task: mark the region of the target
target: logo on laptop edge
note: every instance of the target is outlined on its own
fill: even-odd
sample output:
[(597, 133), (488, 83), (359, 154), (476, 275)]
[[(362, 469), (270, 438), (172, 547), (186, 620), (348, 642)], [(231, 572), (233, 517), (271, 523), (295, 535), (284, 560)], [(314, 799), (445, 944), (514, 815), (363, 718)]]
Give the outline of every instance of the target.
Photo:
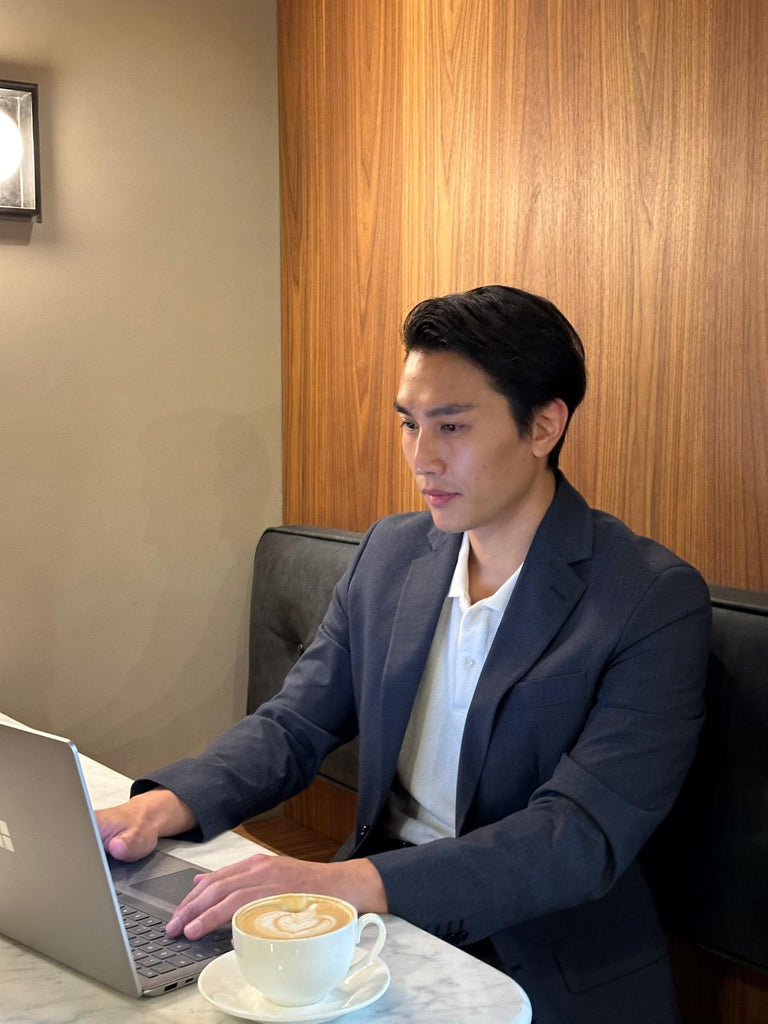
[(0, 849), (4, 849), (11, 852), (15, 852), (7, 822), (0, 820)]

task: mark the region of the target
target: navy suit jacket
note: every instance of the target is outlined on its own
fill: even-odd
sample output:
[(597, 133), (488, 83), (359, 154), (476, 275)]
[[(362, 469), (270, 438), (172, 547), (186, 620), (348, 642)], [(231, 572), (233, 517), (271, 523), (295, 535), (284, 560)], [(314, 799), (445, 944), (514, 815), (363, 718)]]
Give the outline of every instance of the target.
[[(503, 968), (519, 980), (532, 998), (537, 1024), (676, 1021), (662, 935), (636, 859), (642, 845), (671, 807), (694, 753), (702, 718), (710, 616), (708, 588), (696, 571), (662, 546), (634, 534), (614, 517), (592, 510), (559, 473), (556, 495), (540, 525), (479, 679), (466, 721), (457, 780), (456, 838), (371, 856), (384, 882), (391, 911), (458, 945), (489, 939)], [(310, 782), (328, 751), (360, 733), (358, 829), (343, 853), (364, 856), (390, 787), (405, 731), (462, 538), (436, 531), (427, 512), (387, 517), (370, 528), (336, 592), (315, 640), (292, 670), (279, 694), (213, 744), (199, 759), (188, 759), (150, 777), (178, 793), (194, 810), (204, 837), (216, 833), (298, 792)]]

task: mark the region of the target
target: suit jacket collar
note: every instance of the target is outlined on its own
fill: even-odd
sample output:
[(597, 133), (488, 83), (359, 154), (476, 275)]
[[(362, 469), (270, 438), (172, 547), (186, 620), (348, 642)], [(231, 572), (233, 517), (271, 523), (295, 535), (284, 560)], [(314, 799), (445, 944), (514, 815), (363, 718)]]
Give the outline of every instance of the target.
[(480, 777), (498, 704), (504, 696), (533, 666), (559, 631), (586, 589), (586, 568), (593, 549), (593, 529), (591, 511), (582, 497), (558, 471), (556, 494), (535, 535), (516, 586), (481, 673), (467, 719), (462, 743), (457, 790), (457, 834), (461, 831)]
[(378, 694), (380, 703), (376, 711), (381, 730), (381, 742), (377, 744), (378, 764), (372, 765), (374, 778), (379, 779), (383, 788), (379, 794), (379, 804), (372, 817), (378, 815), (395, 772), (397, 760), (444, 600), (455, 566), (462, 534), (448, 535), (430, 525), (426, 533), (427, 550), (411, 562), (399, 598)]

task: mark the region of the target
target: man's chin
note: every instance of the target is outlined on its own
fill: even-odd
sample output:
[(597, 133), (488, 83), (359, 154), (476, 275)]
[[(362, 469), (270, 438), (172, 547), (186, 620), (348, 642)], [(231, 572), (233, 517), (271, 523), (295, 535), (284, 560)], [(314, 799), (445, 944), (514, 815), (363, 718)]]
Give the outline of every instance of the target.
[(433, 525), (439, 530), (448, 534), (454, 534), (463, 533), (466, 528), (465, 524), (457, 519), (457, 517), (447, 515), (444, 510), (431, 508), (429, 510), (433, 521)]

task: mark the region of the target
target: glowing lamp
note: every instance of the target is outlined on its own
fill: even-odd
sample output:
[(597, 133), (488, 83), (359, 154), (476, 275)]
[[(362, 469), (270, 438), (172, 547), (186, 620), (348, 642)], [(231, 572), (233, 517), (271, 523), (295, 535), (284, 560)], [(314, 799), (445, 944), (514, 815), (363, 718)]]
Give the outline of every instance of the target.
[(37, 85), (0, 80), (0, 217), (39, 217), (41, 208), (40, 197), (37, 101)]

